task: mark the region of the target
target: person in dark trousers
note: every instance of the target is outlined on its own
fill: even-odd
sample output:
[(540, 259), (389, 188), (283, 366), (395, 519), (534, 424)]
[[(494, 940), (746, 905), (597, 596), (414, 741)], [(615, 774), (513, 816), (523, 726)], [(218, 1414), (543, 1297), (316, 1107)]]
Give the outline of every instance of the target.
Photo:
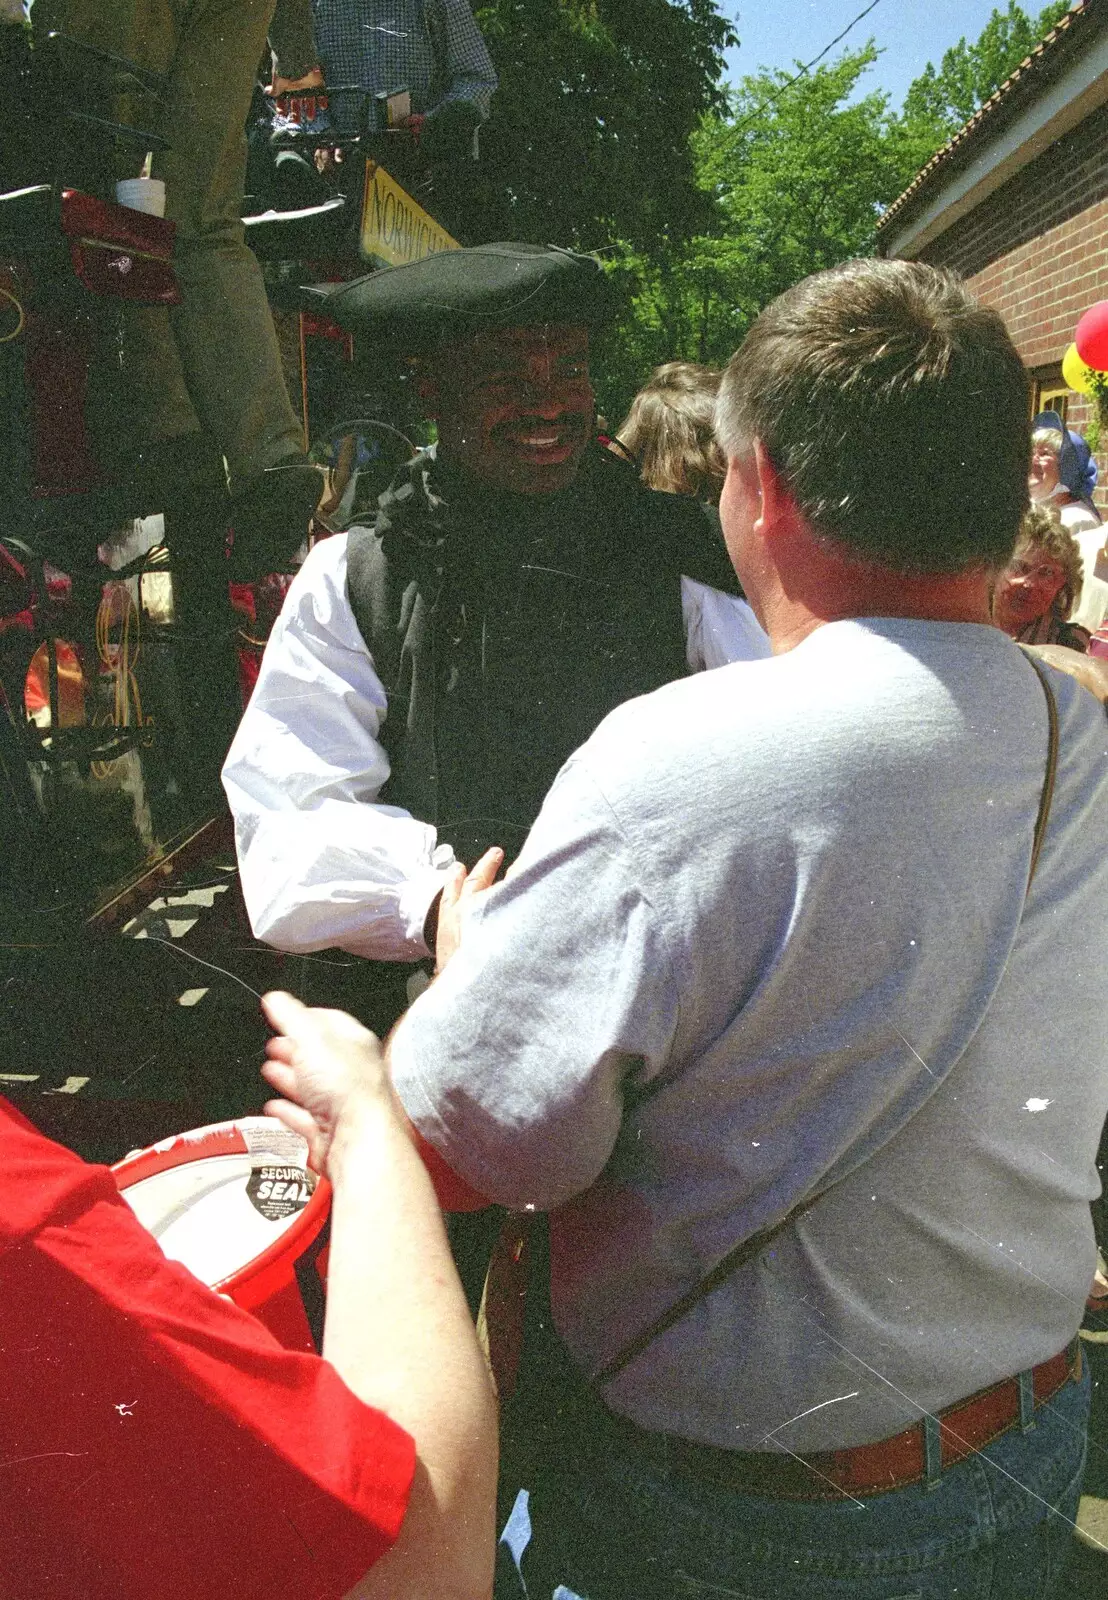
[[(166, 182), (166, 214), (176, 225), (174, 265), (181, 292), (179, 307), (132, 307), (128, 365), (146, 427), (134, 471), (148, 511), (177, 510), (181, 554), (198, 546), (221, 555), (229, 520), (235, 532), (231, 576), (250, 580), (276, 568), (302, 544), (323, 488), (321, 476), (304, 455), (303, 431), (290, 402), (261, 271), (245, 240), (241, 217), (246, 163), (245, 122), (275, 0), (34, 0), (30, 19), (40, 42), (54, 30), (167, 75), (160, 127), (170, 147), (156, 158), (154, 173)], [(230, 490), (229, 507), (225, 502), (224, 461)]]

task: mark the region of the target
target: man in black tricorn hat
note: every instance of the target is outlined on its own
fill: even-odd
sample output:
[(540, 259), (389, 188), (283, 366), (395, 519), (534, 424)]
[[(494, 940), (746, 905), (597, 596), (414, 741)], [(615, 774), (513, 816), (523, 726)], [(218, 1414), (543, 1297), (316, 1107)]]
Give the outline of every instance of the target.
[(438, 429), (438, 450), (418, 453), (382, 500), (375, 524), (317, 545), (294, 583), (268, 645), (259, 681), (225, 766), (224, 781), (233, 811), (244, 894), (256, 935), (282, 948), (307, 952), (333, 946), (388, 962), (420, 961), (433, 949), (439, 895), (456, 859), (472, 865), (491, 845), (515, 856), (559, 767), (615, 705), (685, 674), (695, 661), (688, 642), (699, 626), (697, 580), (736, 592), (723, 544), (695, 502), (646, 490), (632, 467), (594, 444), (594, 398), (589, 379), (589, 331), (608, 311), (605, 278), (594, 259), (554, 248), (495, 243), (440, 255), (343, 286), (328, 296), (327, 313), (347, 328), (420, 357), (420, 393)]

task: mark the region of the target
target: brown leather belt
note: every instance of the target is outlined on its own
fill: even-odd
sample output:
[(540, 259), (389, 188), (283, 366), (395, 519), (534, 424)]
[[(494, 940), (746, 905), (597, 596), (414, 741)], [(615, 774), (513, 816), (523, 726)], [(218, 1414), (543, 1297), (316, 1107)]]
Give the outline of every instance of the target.
[[(925, 1428), (922, 1421), (893, 1437), (861, 1446), (801, 1456), (775, 1451), (746, 1452), (693, 1443), (674, 1436), (645, 1430), (610, 1412), (618, 1431), (651, 1459), (738, 1492), (772, 1498), (805, 1500), (840, 1499), (844, 1493), (872, 1495), (922, 1482), (927, 1474)], [(941, 1466), (945, 1468), (981, 1449), (1021, 1421), (1020, 1378), (1012, 1377), (974, 1394), (938, 1414)], [(1077, 1338), (1059, 1354), (1031, 1369), (1028, 1400), (1037, 1408), (1051, 1398), (1067, 1381), (1081, 1375), (1081, 1347)]]

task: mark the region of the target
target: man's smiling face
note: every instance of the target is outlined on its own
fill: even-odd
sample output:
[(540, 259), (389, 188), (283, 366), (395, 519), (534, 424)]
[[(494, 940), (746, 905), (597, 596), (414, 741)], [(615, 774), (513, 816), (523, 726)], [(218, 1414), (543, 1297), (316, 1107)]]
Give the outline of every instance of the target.
[(594, 397), (588, 376), (588, 330), (580, 325), (556, 325), (497, 329), (439, 352), (426, 389), (430, 414), (436, 417), (443, 456), (476, 477), (514, 492), (540, 494), (556, 491), (571, 483), (593, 431)]

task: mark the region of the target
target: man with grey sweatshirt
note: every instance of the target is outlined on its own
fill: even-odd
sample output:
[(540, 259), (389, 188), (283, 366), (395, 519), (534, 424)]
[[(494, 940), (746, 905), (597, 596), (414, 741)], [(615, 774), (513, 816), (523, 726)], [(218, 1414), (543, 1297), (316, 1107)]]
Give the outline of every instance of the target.
[(560, 772), (507, 883), (445, 893), (439, 931), (449, 957), (463, 905), (470, 913), (442, 976), (400, 1023), (390, 1050), (395, 1084), (413, 1125), (465, 1185), (502, 1204), (550, 1211), (552, 1311), (567, 1379), (540, 1432), (549, 1445), (520, 1481), (532, 1491), (533, 1536), (521, 1562), (528, 1593), (625, 1600), (726, 1593), (778, 1600), (1054, 1594), (1080, 1492), (1088, 1399), (1076, 1335), (1096, 1258), (1090, 1217), (1097, 1138), (1108, 1104), (1108, 945), (1092, 938), (1108, 888), (1108, 734), (1101, 705), (1070, 678), (1036, 664), (989, 622), (992, 574), (1010, 557), (1025, 504), (1029, 436), (1025, 372), (998, 315), (976, 306), (955, 279), (918, 264), (868, 260), (807, 279), (763, 312), (725, 373), (716, 425), (729, 465), (721, 512), (729, 554), (776, 655), (672, 684), (615, 710)]

